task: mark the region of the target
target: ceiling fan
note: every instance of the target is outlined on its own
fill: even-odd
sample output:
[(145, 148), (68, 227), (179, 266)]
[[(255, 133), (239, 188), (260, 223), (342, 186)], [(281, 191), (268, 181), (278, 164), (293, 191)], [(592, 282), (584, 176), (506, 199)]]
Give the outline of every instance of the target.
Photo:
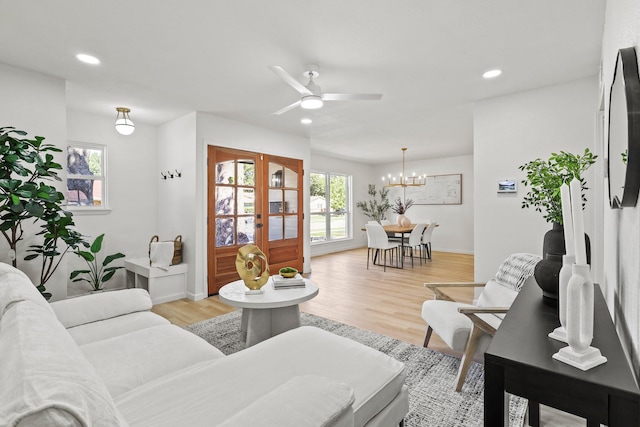
[(324, 101), (339, 101), (362, 100), (380, 100), (383, 94), (359, 94), (337, 93), (322, 93), (320, 86), (316, 85), (312, 79), (319, 77), (318, 67), (315, 65), (309, 65), (303, 75), (310, 79), (306, 86), (301, 83), (279, 66), (269, 66), (270, 69), (284, 80), (288, 84), (296, 90), (302, 95), (301, 99), (273, 113), (275, 115), (279, 115), (291, 110), (299, 106), (304, 109), (317, 109), (323, 106)]

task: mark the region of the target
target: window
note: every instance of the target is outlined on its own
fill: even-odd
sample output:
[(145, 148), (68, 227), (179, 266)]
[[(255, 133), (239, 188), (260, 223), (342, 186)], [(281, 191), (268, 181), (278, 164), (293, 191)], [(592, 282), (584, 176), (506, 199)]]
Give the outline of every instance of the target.
[(106, 147), (102, 145), (79, 143), (74, 142), (67, 145), (67, 205), (71, 207), (79, 207), (106, 208), (107, 204), (106, 195), (106, 166), (105, 168)]
[(351, 238), (351, 199), (350, 195), (351, 183), (351, 177), (346, 175), (312, 172), (310, 176), (310, 231), (312, 243), (340, 240)]

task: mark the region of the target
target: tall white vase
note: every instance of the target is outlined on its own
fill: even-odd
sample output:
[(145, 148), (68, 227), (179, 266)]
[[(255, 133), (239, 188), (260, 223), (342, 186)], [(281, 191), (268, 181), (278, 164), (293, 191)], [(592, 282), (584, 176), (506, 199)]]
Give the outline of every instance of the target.
[(567, 299), (567, 290), (569, 281), (573, 273), (572, 272), (573, 266), (575, 262), (575, 255), (565, 255), (563, 257), (563, 265), (559, 274), (559, 284), (558, 303), (560, 326), (553, 331), (548, 336), (554, 339), (567, 343), (566, 328), (566, 313), (568, 300)]
[(594, 286), (591, 278), (589, 265), (573, 264), (572, 269), (572, 275), (567, 285), (566, 300), (566, 331), (568, 346), (561, 349), (552, 356), (555, 359), (585, 371), (604, 363), (608, 360), (602, 356), (599, 349), (590, 346), (593, 338), (594, 306)]

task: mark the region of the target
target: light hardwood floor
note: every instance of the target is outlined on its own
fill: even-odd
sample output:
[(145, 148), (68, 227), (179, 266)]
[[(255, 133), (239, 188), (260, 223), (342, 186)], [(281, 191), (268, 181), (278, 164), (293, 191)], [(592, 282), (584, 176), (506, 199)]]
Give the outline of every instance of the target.
[[(302, 311), (382, 334), (417, 345), (423, 344), (426, 325), (421, 316), (421, 306), (424, 301), (433, 298), (433, 294), (423, 286), (425, 282), (446, 282), (473, 281), (474, 260), (472, 255), (440, 252), (434, 252), (432, 258), (421, 265), (416, 258), (413, 269), (407, 257), (404, 269), (387, 268), (385, 273), (382, 267), (371, 265), (366, 269), (367, 249), (363, 248), (311, 258), (312, 273), (304, 274), (316, 283), (320, 290), (317, 297), (300, 305)], [(153, 311), (181, 327), (236, 310), (219, 301), (217, 295), (199, 301), (179, 300), (154, 306)], [(541, 406), (541, 427), (554, 426), (572, 427), (586, 425), (583, 419)], [(429, 344), (429, 348), (460, 357), (459, 353), (453, 351), (434, 333)], [(473, 290), (458, 289), (447, 292), (456, 299), (465, 302), (472, 302)]]

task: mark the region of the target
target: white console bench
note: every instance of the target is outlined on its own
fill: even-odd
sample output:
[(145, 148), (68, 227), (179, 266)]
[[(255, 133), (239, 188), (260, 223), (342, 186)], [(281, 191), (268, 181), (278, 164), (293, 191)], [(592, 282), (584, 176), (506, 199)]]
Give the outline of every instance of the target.
[(153, 305), (184, 298), (186, 297), (187, 267), (186, 263), (169, 266), (168, 270), (150, 266), (149, 258), (140, 258), (136, 259), (125, 259), (124, 266), (127, 271), (127, 287), (144, 288), (149, 292)]

